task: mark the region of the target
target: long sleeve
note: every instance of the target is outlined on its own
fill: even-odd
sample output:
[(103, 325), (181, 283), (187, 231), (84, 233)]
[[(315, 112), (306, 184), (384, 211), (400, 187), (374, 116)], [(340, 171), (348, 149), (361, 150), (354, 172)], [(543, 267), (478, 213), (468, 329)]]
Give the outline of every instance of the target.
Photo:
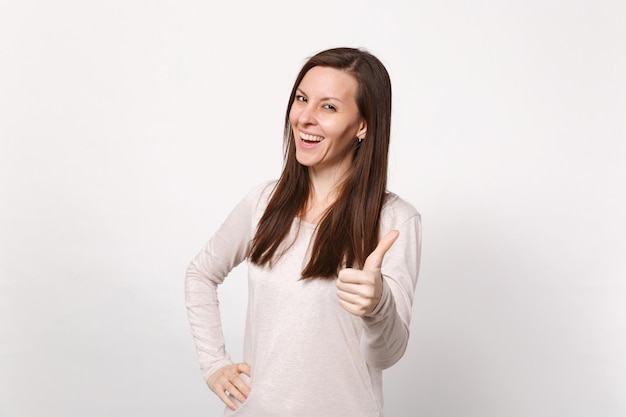
[(399, 230), (399, 237), (387, 253), (381, 267), (383, 278), (383, 292), (381, 300), (373, 312), (363, 318), (363, 334), (361, 340), (361, 347), (367, 363), (374, 368), (383, 369), (391, 367), (404, 355), (409, 339), (409, 329), (412, 310), (412, 304), (420, 266), (421, 244), (421, 219), (419, 214), (408, 204), (396, 198), (395, 203), (387, 211), (383, 217), (381, 236), (393, 229)]
[(217, 288), (235, 266), (239, 265), (246, 257), (250, 242), (253, 237), (256, 206), (258, 202), (259, 189), (254, 189), (235, 208), (216, 232), (192, 261), (187, 269), (185, 277), (185, 300), (188, 318), (191, 328), (191, 332), (197, 352), (202, 374), (205, 381), (219, 368), (232, 363), (229, 355), (226, 350), (220, 317), (219, 303), (217, 293)]

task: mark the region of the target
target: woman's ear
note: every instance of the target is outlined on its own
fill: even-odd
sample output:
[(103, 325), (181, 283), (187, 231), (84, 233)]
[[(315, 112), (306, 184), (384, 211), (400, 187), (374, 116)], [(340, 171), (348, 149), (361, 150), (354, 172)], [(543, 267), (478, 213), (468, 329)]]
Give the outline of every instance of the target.
[(356, 136), (358, 138), (361, 140), (365, 138), (367, 131), (367, 124), (365, 120), (362, 120), (360, 123), (359, 129)]

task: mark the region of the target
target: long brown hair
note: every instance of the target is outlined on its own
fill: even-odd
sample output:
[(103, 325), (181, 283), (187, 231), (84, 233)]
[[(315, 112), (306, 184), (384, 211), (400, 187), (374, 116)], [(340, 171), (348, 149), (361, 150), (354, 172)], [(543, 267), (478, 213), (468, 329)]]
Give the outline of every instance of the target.
[(284, 166), (269, 203), (258, 225), (249, 256), (251, 262), (258, 265), (269, 264), (282, 254), (276, 252), (290, 230), (295, 217), (302, 215), (310, 190), (308, 168), (297, 162), (294, 135), (288, 118), (300, 83), (310, 69), (317, 66), (329, 67), (342, 70), (354, 76), (358, 84), (356, 102), (361, 116), (367, 123), (366, 137), (359, 143), (355, 137), (353, 162), (347, 179), (340, 187), (338, 198), (325, 213), (317, 228), (310, 260), (302, 272), (302, 278), (334, 278), (343, 265), (362, 267), (368, 255), (376, 248), (379, 237), (379, 220), (386, 193), (391, 117), (391, 84), (388, 72), (380, 60), (366, 50), (353, 48), (334, 48), (320, 52), (308, 59), (300, 71), (294, 83), (286, 111), (284, 133)]

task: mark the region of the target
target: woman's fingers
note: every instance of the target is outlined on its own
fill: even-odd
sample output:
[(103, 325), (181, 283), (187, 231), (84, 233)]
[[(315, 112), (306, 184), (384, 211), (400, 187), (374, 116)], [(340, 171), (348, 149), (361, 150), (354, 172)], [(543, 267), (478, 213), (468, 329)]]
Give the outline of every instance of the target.
[(378, 303), (382, 294), (382, 278), (371, 271), (360, 270), (348, 268), (340, 271), (336, 283), (338, 300), (343, 308), (352, 314), (359, 316), (363, 316), (371, 312)]
[(236, 404), (231, 400), (227, 393), (228, 392), (222, 391), (221, 390), (215, 392), (220, 400), (222, 400), (225, 404), (227, 406), (232, 410), (235, 411), (237, 408)]
[(372, 305), (378, 302), (372, 297), (369, 297), (349, 292), (338, 290), (337, 294), (339, 303), (345, 310), (352, 314), (359, 316), (363, 316), (372, 310)]
[(238, 369), (240, 373), (244, 373), (245, 374), (249, 377), (251, 377), (251, 369), (250, 365), (244, 362), (242, 363), (238, 363), (237, 365), (237, 369)]
[(207, 382), (210, 388), (231, 410), (237, 410), (237, 404), (232, 400), (235, 399), (240, 403), (244, 402), (250, 393), (250, 388), (244, 380), (239, 375), (243, 373), (250, 377), (251, 373), (251, 369), (249, 365), (245, 363), (239, 363), (226, 366), (218, 370), (211, 376)]
[(232, 395), (240, 402), (244, 402), (250, 393), (250, 389), (246, 383), (242, 380), (239, 374), (229, 377), (229, 383), (227, 387), (227, 391)]

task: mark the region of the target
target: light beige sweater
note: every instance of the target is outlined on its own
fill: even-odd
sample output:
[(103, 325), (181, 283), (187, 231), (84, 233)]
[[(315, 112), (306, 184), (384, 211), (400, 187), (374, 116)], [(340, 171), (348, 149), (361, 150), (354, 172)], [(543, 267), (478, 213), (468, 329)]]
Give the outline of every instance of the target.
[[(381, 216), (381, 237), (394, 228), (400, 231), (399, 237), (385, 256), (382, 266), (384, 289), (381, 301), (369, 317), (361, 318), (350, 314), (338, 304), (334, 279), (298, 279), (308, 258), (315, 226), (295, 218), (290, 234), (283, 244), (286, 252), (271, 268), (248, 263), (248, 307), (242, 360), (251, 365), (252, 375), (248, 381), (251, 388), (250, 396), (234, 413), (226, 408), (223, 416), (260, 417), (383, 417), (382, 370), (395, 364), (404, 354), (408, 341), (413, 297), (418, 275), (421, 246), (421, 226), (419, 214), (410, 204), (389, 192)], [(204, 381), (218, 369), (233, 362), (225, 349), (217, 293), (217, 288), (233, 268), (244, 261), (259, 220), (266, 206), (275, 182), (258, 185), (241, 201), (188, 267), (185, 283), (186, 307)]]

